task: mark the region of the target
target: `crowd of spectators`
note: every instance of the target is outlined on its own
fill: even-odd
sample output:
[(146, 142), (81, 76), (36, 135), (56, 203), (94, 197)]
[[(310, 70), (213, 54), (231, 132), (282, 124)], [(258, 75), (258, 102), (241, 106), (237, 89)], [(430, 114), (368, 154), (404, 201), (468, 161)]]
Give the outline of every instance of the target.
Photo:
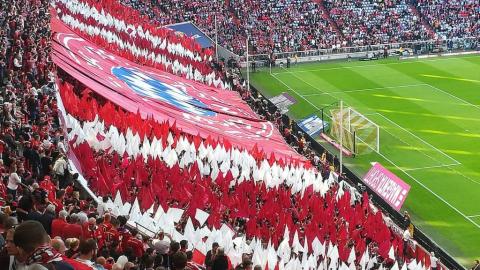
[(163, 25), (191, 21), (201, 28), (208, 36), (215, 38), (215, 15), (217, 19), (218, 39), (219, 44), (239, 55), (245, 55), (247, 31), (250, 38), (251, 54), (269, 54), (273, 52), (282, 52), (324, 49), (425, 40), (434, 38), (428, 28), (417, 15), (423, 16), (441, 38), (454, 38), (479, 35), (479, 1), (399, 0), (375, 1), (349, 0), (343, 1), (305, 1), (301, 0), (287, 1), (216, 1), (212, 7), (211, 1), (200, 0), (184, 1), (122, 0), (122, 2), (135, 8)]
[(341, 30), (348, 46), (360, 46), (393, 43), (428, 39), (428, 32), (422, 24), (420, 20), (411, 9), (406, 0), (370, 1), (360, 1), (354, 0), (338, 1), (326, 0), (324, 2), (329, 11), (331, 16)]
[[(1, 114), (0, 167), (3, 178), (0, 182), (0, 202), (2, 212), (0, 216), (0, 269), (161, 269), (205, 269), (191, 261), (193, 252), (186, 250), (186, 242), (169, 241), (170, 235), (161, 233), (154, 239), (143, 238), (136, 229), (126, 229), (126, 216), (112, 217), (101, 204), (97, 206), (90, 197), (82, 195), (75, 181), (78, 175), (70, 173), (62, 128), (60, 123), (54, 89), (55, 71), (49, 55), (51, 49), (48, 1), (37, 1), (19, 0), (15, 1), (1, 1), (0, 22), (1, 26), (0, 63)], [(205, 263), (208, 269), (226, 269), (226, 258), (221, 247), (217, 249), (214, 244), (209, 257)], [(236, 269), (254, 269), (250, 259), (246, 256)], [(239, 88), (242, 82), (236, 74), (232, 80)], [(263, 110), (260, 105), (256, 110)]]
[(247, 33), (250, 39), (250, 53), (263, 53), (306, 50), (312, 49), (329, 48), (342, 44), (335, 27), (326, 19), (327, 15), (319, 2), (298, 0), (290, 1), (252, 1), (248, 0), (242, 1), (235, 1), (215, 2), (213, 8), (211, 1), (200, 0), (196, 1), (148, 1), (127, 0), (121, 1), (141, 10), (151, 18), (165, 24), (192, 21), (211, 37), (215, 37), (215, 15), (218, 29), (218, 42), (226, 48), (240, 55), (245, 54)]
[(480, 2), (475, 0), (459, 0), (449, 1), (427, 0), (415, 0), (417, 7), (423, 17), (428, 21), (440, 38), (445, 39), (450, 39), (466, 37), (478, 37), (480, 34)]

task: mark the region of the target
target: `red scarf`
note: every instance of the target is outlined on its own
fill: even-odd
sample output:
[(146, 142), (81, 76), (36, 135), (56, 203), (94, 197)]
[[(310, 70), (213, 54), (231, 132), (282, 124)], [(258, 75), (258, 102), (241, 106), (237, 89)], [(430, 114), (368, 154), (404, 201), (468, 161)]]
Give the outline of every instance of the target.
[(61, 254), (47, 244), (46, 244), (39, 246), (27, 260), (26, 263), (28, 265), (36, 263), (41, 264), (46, 264), (50, 263), (54, 261), (61, 261), (62, 259)]

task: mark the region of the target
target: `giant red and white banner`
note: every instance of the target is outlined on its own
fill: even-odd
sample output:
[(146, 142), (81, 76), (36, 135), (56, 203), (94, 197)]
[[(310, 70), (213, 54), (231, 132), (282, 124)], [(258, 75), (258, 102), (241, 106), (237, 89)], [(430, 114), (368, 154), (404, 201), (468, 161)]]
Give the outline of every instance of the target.
[(399, 212), (407, 196), (410, 189), (410, 186), (403, 181), (398, 177), (378, 163), (376, 163), (363, 178), (364, 183), (367, 185), (381, 197), (392, 207)]
[(259, 119), (255, 112), (246, 104), (236, 92), (215, 88), (165, 72), (139, 65), (114, 54), (110, 53), (76, 34), (59, 21), (52, 19), (53, 28), (57, 31), (54, 36), (52, 57), (55, 64), (98, 94), (126, 110), (134, 113), (139, 112), (144, 117), (150, 116), (159, 121), (169, 121), (185, 132), (195, 135), (199, 134), (205, 138), (209, 137), (221, 140), (226, 139), (238, 147), (251, 150), (255, 144), (267, 154), (275, 153), (275, 157), (290, 161), (295, 160), (306, 160), (287, 145), (282, 136), (271, 122)]

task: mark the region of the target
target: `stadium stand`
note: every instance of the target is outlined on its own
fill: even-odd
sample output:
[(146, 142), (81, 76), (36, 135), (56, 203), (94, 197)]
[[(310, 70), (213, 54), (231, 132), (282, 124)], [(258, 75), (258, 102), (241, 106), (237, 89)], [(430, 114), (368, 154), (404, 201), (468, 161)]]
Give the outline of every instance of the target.
[(439, 1), (419, 0), (415, 1), (421, 13), (435, 30), (439, 37), (448, 39), (464, 37), (477, 37), (480, 33), (480, 4), (476, 1)]
[[(211, 37), (215, 37), (214, 16), (217, 15), (218, 43), (239, 55), (245, 55), (246, 32), (248, 31), (251, 38), (251, 53), (264, 54), (279, 52), (312, 50), (414, 41), (419, 41), (435, 38), (452, 38), (479, 35), (478, 1), (412, 1), (408, 0), (386, 1), (274, 1), (227, 1), (217, 4), (216, 9), (208, 8), (210, 1), (170, 1), (124, 0), (122, 2), (139, 10), (144, 14), (163, 25), (187, 21), (192, 21)], [(423, 23), (422, 19), (426, 20), (427, 24)], [(431, 28), (437, 35), (432, 33)]]
[(415, 15), (405, 0), (401, 1), (384, 1), (380, 2), (364, 1), (333, 1), (329, 0), (324, 2), (332, 17), (341, 30), (346, 41), (347, 46), (362, 46), (376, 44), (384, 44), (429, 39), (428, 32), (422, 24), (420, 18)]
[[(211, 2), (207, 1), (160, 1), (156, 9), (141, 9), (152, 18), (157, 18), (152, 14), (162, 14), (161, 18), (170, 18), (169, 23), (174, 23), (186, 21), (193, 21), (211, 37), (215, 36), (214, 14), (217, 15), (219, 43), (223, 45), (228, 49), (242, 56), (245, 52), (246, 31), (248, 31), (251, 38), (252, 51), (256, 53), (292, 51), (322, 48), (329, 48), (341, 42), (334, 26), (325, 19), (327, 15), (325, 10), (321, 8), (321, 4), (315, 1), (230, 1), (217, 4), (217, 12), (210, 8)], [(150, 1), (123, 1), (135, 7), (141, 6), (146, 7)], [(165, 23), (165, 19), (158, 19)]]
[[(418, 246), (413, 249), (387, 218), (371, 204), (367, 194), (360, 195), (332, 178), (333, 160), (325, 155), (318, 157), (289, 122), (284, 122), (277, 110), (253, 93), (247, 91), (236, 67), (208, 61), (213, 52), (200, 50), (190, 39), (183, 39), (164, 31), (150, 32), (152, 37), (164, 38), (169, 44), (183, 45), (159, 50), (146, 35), (122, 34), (113, 22), (80, 11), (73, 1), (56, 2), (55, 8), (62, 20), (84, 37), (128, 59), (195, 80), (236, 90), (260, 117), (274, 122), (290, 145), (309, 159), (319, 172), (310, 187), (303, 186), (307, 180), (292, 172), (283, 176), (275, 189), (267, 188), (268, 181), (234, 181), (241, 172), (229, 164), (238, 162), (238, 156), (227, 156), (229, 166), (222, 168), (223, 163), (210, 157), (220, 142), (184, 133), (172, 125), (150, 121), (147, 128), (160, 129), (164, 156), (153, 160), (146, 151), (132, 159), (117, 151), (106, 151), (74, 127), (80, 126), (96, 135), (97, 139), (109, 132), (93, 123), (101, 119), (104, 124), (126, 134), (129, 127), (142, 134), (142, 145), (154, 145), (152, 135), (145, 126), (133, 124), (146, 120), (135, 114), (127, 112), (98, 96), (62, 70), (57, 70), (51, 59), (50, 1), (2, 0), (1, 7), (0, 69), (2, 93), (0, 164), (3, 179), (0, 183), (1, 214), (0, 219), (0, 269), (113, 269), (242, 269), (251, 269), (253, 262), (265, 265), (265, 258), (249, 257), (254, 251), (263, 252), (272, 270), (277, 262), (291, 260), (290, 269), (300, 269), (300, 260), (314, 263), (340, 260), (342, 267), (347, 263), (353, 267), (378, 266), (392, 267), (396, 260), (430, 266), (430, 256)], [(248, 19), (256, 24), (259, 17), (272, 24), (266, 29), (252, 25), (257, 51), (313, 48), (331, 46), (339, 41), (335, 27), (318, 18), (319, 3), (298, 1), (288, 2), (264, 1)], [(239, 258), (224, 256), (226, 241), (217, 251), (211, 266), (203, 260), (213, 243), (202, 250), (190, 250), (194, 243), (181, 242), (179, 236), (191, 233), (205, 222), (211, 230), (225, 224), (237, 239), (248, 239), (250, 244)], [(207, 10), (207, 2), (161, 2), (158, 9), (155, 1), (135, 1), (128, 4), (164, 24), (192, 18), (201, 26), (211, 25), (211, 16), (196, 15)], [(168, 209), (183, 209), (171, 233), (161, 231), (150, 236), (139, 231), (130, 221), (153, 206), (172, 213)], [(115, 15), (133, 23), (141, 17), (134, 10), (125, 8), (114, 1), (104, 1), (96, 10), (117, 11)], [(223, 33), (222, 41), (229, 43), (234, 51), (241, 51), (241, 28), (228, 29), (229, 21), (220, 19)], [(124, 203), (115, 206), (131, 204), (135, 208), (128, 215), (114, 214), (111, 197), (117, 194)], [(248, 1), (228, 8), (238, 19), (246, 16), (255, 1)], [(67, 160), (72, 151), (78, 158), (83, 174), (79, 175)], [(90, 187), (101, 199), (89, 195), (77, 181), (85, 176)], [(257, 153), (250, 153), (266, 168), (272, 168), (274, 162)], [(374, 41), (392, 41), (384, 33), (374, 32)], [(386, 9), (402, 13), (407, 9), (402, 3)], [(205, 228), (194, 232), (202, 238), (209, 238)], [(295, 30), (278, 33), (286, 22)], [(308, 40), (326, 35), (330, 37), (313, 44)], [(411, 38), (405, 30), (394, 39)], [(286, 15), (283, 10), (296, 10), (300, 12)], [(294, 18), (303, 15), (308, 20), (300, 22)], [(277, 11), (271, 14), (263, 13), (270, 7)], [(202, 212), (208, 216), (204, 222), (199, 221)], [(264, 44), (262, 37), (271, 34), (271, 38)], [(81, 2), (94, 5), (100, 2), (86, 0)], [(468, 28), (473, 32), (478, 31), (478, 25)], [(348, 41), (357, 44), (359, 38), (355, 37)], [(190, 160), (182, 158), (199, 153)], [(360, 24), (366, 25), (366, 18)]]

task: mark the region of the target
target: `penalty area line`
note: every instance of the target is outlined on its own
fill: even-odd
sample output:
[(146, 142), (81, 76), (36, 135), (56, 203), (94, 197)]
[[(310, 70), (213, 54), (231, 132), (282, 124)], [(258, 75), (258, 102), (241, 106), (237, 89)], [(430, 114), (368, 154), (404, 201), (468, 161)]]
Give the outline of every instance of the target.
[(426, 169), (439, 168), (455, 166), (462, 165), (459, 163), (454, 163), (450, 164), (440, 165), (431, 166), (421, 167), (408, 169), (404, 169), (404, 171), (411, 171), (422, 170)]

